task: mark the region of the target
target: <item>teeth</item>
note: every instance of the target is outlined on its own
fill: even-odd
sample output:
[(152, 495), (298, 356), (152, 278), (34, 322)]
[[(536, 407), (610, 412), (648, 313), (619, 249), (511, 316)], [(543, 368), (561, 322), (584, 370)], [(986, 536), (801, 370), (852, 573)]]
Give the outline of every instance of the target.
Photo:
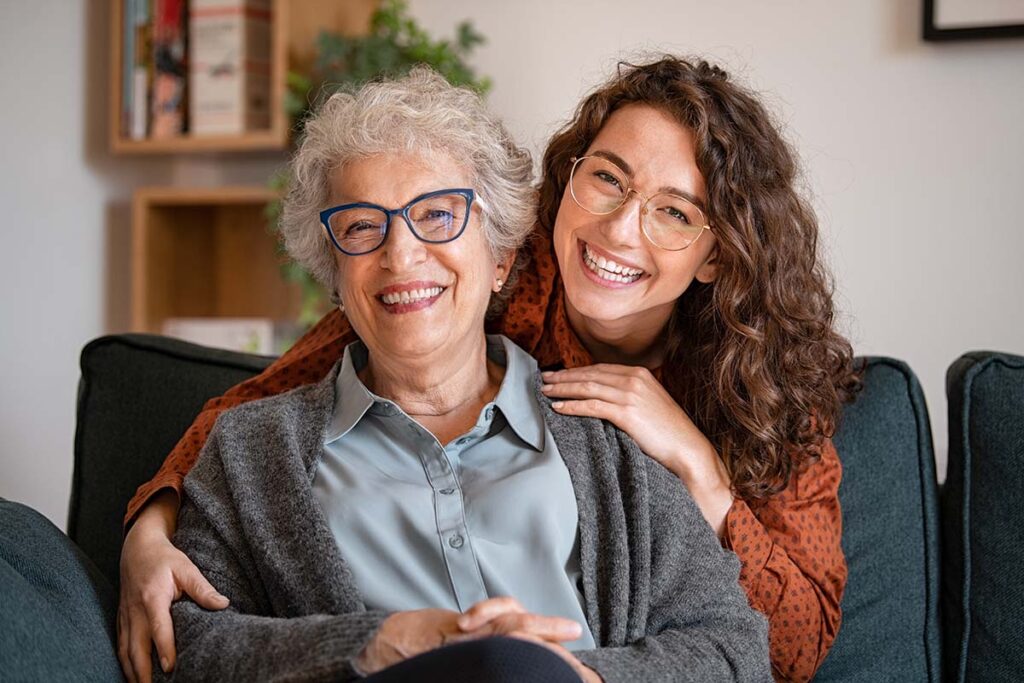
[(601, 277), (614, 282), (628, 283), (636, 281), (644, 271), (640, 269), (631, 268), (623, 266), (611, 260), (599, 255), (592, 254), (589, 248), (589, 245), (585, 245), (584, 254), (584, 260), (590, 269)]
[(432, 287), (413, 290), (405, 290), (401, 292), (394, 292), (381, 296), (381, 300), (387, 305), (402, 304), (407, 304), (434, 297), (440, 294), (445, 289), (442, 287)]

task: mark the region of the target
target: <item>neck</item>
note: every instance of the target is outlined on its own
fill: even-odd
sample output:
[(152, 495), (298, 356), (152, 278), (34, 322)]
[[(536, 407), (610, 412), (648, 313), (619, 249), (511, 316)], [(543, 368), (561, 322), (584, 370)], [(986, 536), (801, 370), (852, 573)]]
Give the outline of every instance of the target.
[(487, 360), (486, 339), (482, 334), (478, 342), (473, 343), (467, 352), (447, 352), (442, 359), (435, 354), (413, 359), (396, 359), (383, 354), (369, 354), (367, 365), (359, 374), (361, 380), (373, 393), (396, 402), (409, 416), (429, 418), (449, 417), (467, 413), (475, 414), (496, 395), (505, 369)]
[(662, 336), (672, 311), (672, 306), (646, 311), (640, 315), (609, 321), (596, 320), (585, 316), (575, 309), (566, 297), (565, 304), (570, 325), (595, 362), (642, 366), (653, 369), (661, 366), (664, 360), (664, 346)]

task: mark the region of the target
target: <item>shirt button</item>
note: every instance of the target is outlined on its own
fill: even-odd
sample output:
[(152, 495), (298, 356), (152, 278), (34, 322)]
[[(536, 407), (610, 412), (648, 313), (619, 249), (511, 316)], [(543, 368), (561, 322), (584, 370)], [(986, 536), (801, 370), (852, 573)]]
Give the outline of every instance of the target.
[(440, 490), (440, 493), (444, 495), (450, 495), (454, 493), (455, 489), (453, 488), (445, 488)]
[(488, 408), (485, 413), (486, 418), (489, 420), (493, 418), (494, 410), (493, 406), (492, 408)]
[(457, 534), (450, 537), (448, 542), (451, 547), (455, 549), (458, 549), (462, 547), (464, 543), (464, 539), (461, 535)]
[(462, 437), (456, 441), (456, 445), (462, 446), (469, 442), (469, 437)]

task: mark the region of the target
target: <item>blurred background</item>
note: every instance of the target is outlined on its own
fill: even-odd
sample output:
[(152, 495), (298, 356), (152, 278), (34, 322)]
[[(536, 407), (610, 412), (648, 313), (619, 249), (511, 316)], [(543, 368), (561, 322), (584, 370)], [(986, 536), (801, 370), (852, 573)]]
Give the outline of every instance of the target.
[[(821, 219), (824, 254), (835, 276), (839, 323), (860, 355), (888, 355), (907, 361), (925, 386), (941, 480), (945, 471), (946, 433), (945, 369), (962, 352), (978, 348), (1023, 353), (1024, 221), (1019, 205), (1024, 183), (1024, 38), (923, 41), (923, 0), (837, 0), (833, 2), (638, 0), (630, 3), (574, 0), (410, 0), (403, 16), (414, 22), (423, 51), (443, 61), (454, 55), (472, 70), (464, 77), (487, 88), (489, 103), (536, 156), (585, 93), (614, 71), (617, 62), (665, 52), (705, 56), (763, 95), (802, 157), (806, 189)], [(4, 261), (0, 274), (0, 496), (28, 503), (64, 529), (72, 469), (79, 351), (88, 340), (107, 333), (137, 331), (213, 334), (215, 341), (241, 335), (249, 348), (276, 353), (280, 320), (295, 321), (317, 303), (303, 296), (302, 282), (284, 284), (264, 213), (288, 153), (286, 108), (301, 109), (303, 88), (318, 86), (316, 58), (369, 49), (354, 37), (365, 33), (377, 3), (360, 0), (265, 0), (252, 14), (268, 34), (266, 85), (269, 115), (243, 120), (242, 130), (199, 134), (161, 131), (146, 109), (132, 111), (137, 89), (132, 0), (3, 0), (0, 4), (0, 187)], [(1024, 16), (1020, 0), (986, 0), (975, 5)], [(238, 325), (209, 332), (194, 320), (211, 316), (233, 318)], [(174, 65), (149, 63), (149, 107), (160, 68), (173, 75)], [(323, 28), (349, 39), (317, 44)]]

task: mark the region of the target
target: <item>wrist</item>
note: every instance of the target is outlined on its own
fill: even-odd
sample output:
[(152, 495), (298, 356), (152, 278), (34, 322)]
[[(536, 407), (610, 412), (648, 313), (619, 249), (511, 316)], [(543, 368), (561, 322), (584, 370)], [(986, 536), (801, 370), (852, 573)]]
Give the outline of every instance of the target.
[(146, 535), (159, 535), (171, 539), (177, 527), (178, 499), (177, 493), (173, 489), (165, 488), (153, 496), (139, 512), (133, 525), (129, 532)]

